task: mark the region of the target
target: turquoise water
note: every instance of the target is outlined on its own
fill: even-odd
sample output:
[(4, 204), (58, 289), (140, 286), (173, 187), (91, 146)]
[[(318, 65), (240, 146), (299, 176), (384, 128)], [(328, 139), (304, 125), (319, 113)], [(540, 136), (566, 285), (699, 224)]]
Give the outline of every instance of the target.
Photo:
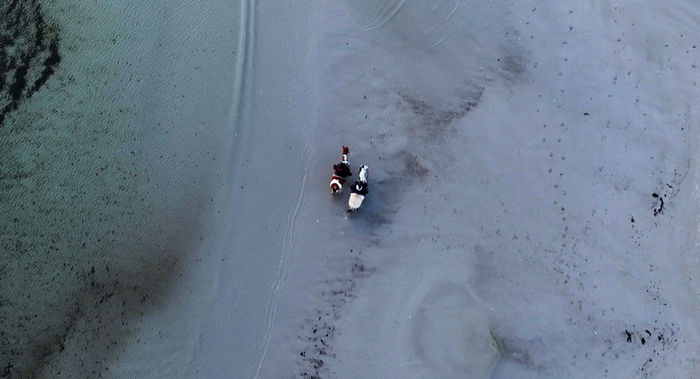
[[(0, 13), (13, 15), (0, 23), (3, 48), (0, 93), (0, 215), (0, 332), (0, 375), (54, 375), (71, 371), (81, 377), (102, 372), (121, 347), (124, 336), (136, 330), (137, 321), (161, 303), (177, 279), (197, 257), (196, 244), (209, 238), (205, 226), (226, 192), (226, 180), (220, 174), (230, 159), (242, 78), (246, 13), (238, 2), (210, 1), (205, 6), (195, 1), (161, 2), (77, 2), (44, 0), (0, 5)], [(61, 359), (70, 352), (76, 359)]]

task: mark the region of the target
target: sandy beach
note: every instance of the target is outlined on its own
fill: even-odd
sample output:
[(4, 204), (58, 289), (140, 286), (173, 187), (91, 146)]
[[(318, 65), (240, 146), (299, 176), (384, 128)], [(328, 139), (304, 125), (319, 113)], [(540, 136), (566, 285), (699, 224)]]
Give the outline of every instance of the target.
[[(15, 47), (3, 50), (5, 86), (0, 85), (2, 172), (1, 212), (0, 377), (315, 378), (689, 378), (700, 376), (700, 227), (699, 116), (700, 13), (691, 0), (650, 3), (531, 1), (472, 2), (460, 0), (363, 0), (336, 2), (236, 1), (75, 4), (57, 0), (42, 0), (0, 9), (21, 22), (1, 24)], [(329, 195), (328, 180), (343, 144), (349, 146), (353, 181), (361, 164), (369, 165), (369, 194), (358, 213), (346, 214), (348, 190), (336, 197)], [(32, 39), (16, 31), (31, 30)]]
[[(351, 146), (350, 163), (370, 165), (370, 197), (359, 215), (346, 218), (342, 200), (331, 199), (321, 186), (307, 186), (299, 212), (294, 249), (289, 256), (272, 344), (258, 377), (417, 378), (499, 377), (684, 377), (698, 374), (697, 195), (696, 114), (690, 105), (698, 94), (691, 74), (698, 57), (692, 46), (698, 38), (697, 20), (687, 19), (689, 3), (681, 1), (668, 8), (632, 9), (604, 5), (500, 3), (481, 7), (464, 2), (369, 2), (326, 8), (320, 47), (320, 105), (309, 182), (323, 183), (342, 143)], [(658, 14), (654, 22), (644, 20), (648, 13)]]

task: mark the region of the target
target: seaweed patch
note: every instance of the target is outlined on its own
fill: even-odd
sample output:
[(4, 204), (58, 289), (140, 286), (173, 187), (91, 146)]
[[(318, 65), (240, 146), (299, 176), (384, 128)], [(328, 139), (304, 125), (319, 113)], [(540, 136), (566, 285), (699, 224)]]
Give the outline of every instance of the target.
[(304, 342), (305, 348), (299, 352), (298, 360), (299, 370), (297, 374), (298, 378), (318, 379), (333, 375), (327, 365), (328, 361), (338, 358), (333, 349), (333, 342), (337, 333), (335, 324), (341, 316), (344, 306), (357, 297), (357, 288), (358, 282), (374, 273), (375, 268), (366, 266), (360, 256), (363, 252), (350, 249), (350, 253), (354, 256), (344, 263), (344, 276), (323, 281), (323, 288), (321, 295), (326, 305), (325, 309), (317, 308), (314, 315), (305, 319), (301, 329), (301, 333), (298, 338)]
[(36, 0), (0, 2), (0, 128), (9, 113), (16, 109), (21, 102), (29, 98), (41, 88), (55, 71), (61, 60), (59, 52), (59, 40), (56, 26), (48, 23), (44, 19), (40, 5)]
[(652, 197), (659, 200), (659, 204), (657, 208), (656, 206), (653, 211), (653, 215), (656, 216), (661, 213), (662, 213), (664, 206), (664, 198), (657, 193), (653, 193), (652, 196)]

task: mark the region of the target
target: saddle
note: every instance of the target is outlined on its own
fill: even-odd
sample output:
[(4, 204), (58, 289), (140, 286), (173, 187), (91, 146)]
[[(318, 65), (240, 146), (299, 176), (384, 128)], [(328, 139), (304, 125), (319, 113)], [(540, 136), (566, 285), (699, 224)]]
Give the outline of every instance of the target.
[(352, 176), (352, 174), (347, 163), (341, 163), (340, 164), (336, 164), (333, 166), (334, 170), (334, 176), (343, 177), (341, 178), (345, 179), (350, 176)]

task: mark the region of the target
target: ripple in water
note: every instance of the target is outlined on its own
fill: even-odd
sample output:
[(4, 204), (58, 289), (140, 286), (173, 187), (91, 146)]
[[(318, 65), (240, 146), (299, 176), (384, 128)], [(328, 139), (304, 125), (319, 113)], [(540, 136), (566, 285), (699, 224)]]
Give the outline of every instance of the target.
[(413, 54), (422, 53), (442, 43), (446, 37), (454, 32), (460, 18), (455, 16), (460, 8), (462, 0), (443, 0), (432, 2), (413, 0), (396, 0), (390, 1), (368, 0), (361, 0), (357, 1), (346, 1), (345, 9), (359, 27), (366, 30), (371, 30), (380, 28), (386, 29), (398, 38), (391, 43), (397, 47)]
[(369, 30), (381, 27), (389, 21), (400, 10), (407, 0), (391, 0), (387, 1), (377, 0), (351, 0), (346, 2), (346, 8), (348, 12), (355, 20), (361, 28)]

